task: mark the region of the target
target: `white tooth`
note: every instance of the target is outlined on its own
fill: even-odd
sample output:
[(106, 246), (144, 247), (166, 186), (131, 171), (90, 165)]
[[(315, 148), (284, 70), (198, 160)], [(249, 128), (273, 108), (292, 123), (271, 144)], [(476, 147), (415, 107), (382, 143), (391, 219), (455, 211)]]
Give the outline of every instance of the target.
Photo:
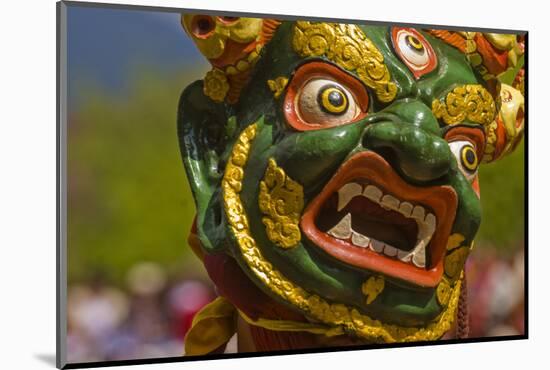
[(420, 221), (424, 221), (424, 219), (425, 211), (423, 207), (419, 206), (415, 206), (412, 212), (411, 216), (416, 219)]
[(349, 212), (345, 217), (341, 219), (339, 223), (329, 230), (328, 233), (336, 238), (341, 239), (348, 239), (351, 235), (352, 230), (351, 229), (351, 215)]
[(388, 256), (392, 257), (396, 256), (398, 252), (397, 248), (394, 247), (389, 245), (385, 245), (384, 250), (384, 254)]
[(412, 253), (409, 251), (404, 251), (398, 250), (397, 255), (398, 259), (404, 262), (408, 262), (410, 261), (412, 257)]
[(337, 210), (339, 211), (343, 209), (349, 202), (352, 198), (356, 196), (361, 194), (363, 189), (361, 185), (353, 182), (352, 182), (345, 185), (338, 190), (338, 205)]
[(431, 235), (435, 231), (436, 225), (436, 220), (435, 216), (431, 213), (429, 213), (425, 218), (425, 222), (430, 233)]
[(417, 238), (419, 241), (424, 240), (429, 237), (433, 234), (433, 230), (430, 230), (429, 224), (422, 222), (417, 224), (418, 227)]
[(420, 248), (420, 244), (423, 244), (425, 246), (428, 244), (435, 231), (436, 223), (435, 216), (430, 212), (426, 217), (424, 222), (418, 222), (418, 233), (417, 237), (419, 241), (415, 249)]
[(381, 205), (382, 205), (392, 210), (398, 210), (399, 208), (400, 201), (396, 198), (390, 195), (386, 195), (382, 197), (381, 201)]
[(380, 253), (384, 250), (384, 243), (381, 242), (377, 240), (373, 239), (371, 239), (371, 243), (372, 248), (375, 252)]
[(425, 249), (431, 239), (432, 235), (431, 234), (427, 234), (422, 238), (418, 240), (413, 252), (414, 253), (416, 253), (418, 251)]
[(399, 212), (403, 214), (406, 217), (410, 217), (413, 209), (413, 205), (411, 203), (407, 202), (401, 202), (399, 209)]
[(372, 185), (368, 185), (365, 189), (363, 193), (363, 195), (369, 199), (378, 203), (380, 202), (380, 198), (382, 197), (382, 191), (376, 187)]
[(422, 245), (422, 247), (417, 249), (416, 248), (412, 257), (412, 262), (418, 267), (425, 267), (425, 263), (426, 257), (425, 245)]
[(352, 233), (352, 243), (357, 246), (362, 247), (368, 247), (370, 240), (369, 238), (361, 234), (354, 231)]

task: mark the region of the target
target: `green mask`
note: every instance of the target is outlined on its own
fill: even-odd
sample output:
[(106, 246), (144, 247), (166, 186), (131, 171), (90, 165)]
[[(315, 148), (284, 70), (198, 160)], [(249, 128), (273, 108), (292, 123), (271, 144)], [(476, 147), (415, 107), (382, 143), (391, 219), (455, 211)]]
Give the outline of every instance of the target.
[[(512, 150), (523, 135), (523, 83), (519, 60), (523, 52), (521, 39), (516, 36), (318, 22), (280, 22), (271, 20), (183, 15), (182, 25), (214, 66), (203, 81), (194, 82), (183, 92), (179, 107), (178, 126), (182, 155), (197, 207), (195, 235), (198, 241), (197, 251), (204, 259), (219, 255), (232, 262), (261, 293), (307, 320), (369, 342), (432, 340), (440, 338), (451, 326), (456, 314), (465, 264), (482, 218), (477, 174), (478, 164), (495, 160)], [(232, 276), (225, 276), (217, 285), (231, 284)], [(246, 305), (227, 296), (243, 312)], [(504, 75), (512, 77), (508, 84), (499, 83)]]

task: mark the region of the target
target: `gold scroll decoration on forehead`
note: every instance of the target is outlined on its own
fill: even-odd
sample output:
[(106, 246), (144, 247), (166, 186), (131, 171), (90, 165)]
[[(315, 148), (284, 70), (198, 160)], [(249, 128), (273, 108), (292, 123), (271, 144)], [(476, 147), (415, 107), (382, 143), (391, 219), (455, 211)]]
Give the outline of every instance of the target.
[(390, 102), (395, 99), (397, 92), (397, 86), (391, 81), (391, 77), (382, 54), (376, 46), (357, 25), (319, 22), (297, 21), (294, 27), (292, 43), (294, 49), (301, 57), (319, 57), (324, 56), (341, 67), (356, 74), (363, 83), (373, 90), (381, 102)]
[(472, 84), (457, 86), (440, 99), (432, 100), (432, 111), (434, 116), (448, 125), (454, 125), (466, 122), (482, 125), (485, 132), (486, 140), (484, 151), (483, 162), (487, 163), (493, 161), (514, 150), (523, 136), (524, 124), (524, 99), (521, 92), (502, 82), (499, 86), (499, 94), (496, 100), (482, 85)]
[(496, 112), (496, 105), (492, 96), (483, 86), (475, 84), (457, 86), (448, 93), (443, 100), (435, 99), (432, 103), (432, 111), (435, 117), (442, 120), (446, 125), (455, 125), (467, 121), (485, 126), (487, 126), (493, 122)]

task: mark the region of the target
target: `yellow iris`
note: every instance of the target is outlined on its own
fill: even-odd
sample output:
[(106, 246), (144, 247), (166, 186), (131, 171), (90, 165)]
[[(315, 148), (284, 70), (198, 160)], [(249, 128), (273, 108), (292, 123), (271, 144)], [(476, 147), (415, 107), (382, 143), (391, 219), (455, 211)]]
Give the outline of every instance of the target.
[(327, 113), (336, 114), (341, 114), (345, 112), (348, 106), (348, 101), (345, 93), (336, 87), (330, 86), (323, 89), (319, 97), (319, 102), (321, 106)]
[(462, 148), (461, 153), (461, 159), (463, 164), (465, 168), (471, 171), (475, 171), (477, 169), (478, 165), (478, 160), (477, 155), (474, 149), (470, 146), (466, 146)]
[(407, 35), (409, 36), (406, 36), (406, 40), (407, 44), (413, 48), (418, 51), (422, 51), (424, 48), (423, 44), (415, 37), (411, 35)]

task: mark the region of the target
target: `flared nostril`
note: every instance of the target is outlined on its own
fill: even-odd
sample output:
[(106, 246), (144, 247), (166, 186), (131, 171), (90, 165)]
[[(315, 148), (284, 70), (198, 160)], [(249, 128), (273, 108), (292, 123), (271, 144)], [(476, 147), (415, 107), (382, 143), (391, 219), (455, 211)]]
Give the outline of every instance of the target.
[(448, 173), (452, 157), (448, 145), (445, 140), (416, 126), (408, 124), (391, 122), (382, 122), (366, 127), (362, 140), (362, 144), (365, 149), (374, 151), (383, 157), (397, 171), (409, 181), (416, 183), (426, 183), (442, 177)]

